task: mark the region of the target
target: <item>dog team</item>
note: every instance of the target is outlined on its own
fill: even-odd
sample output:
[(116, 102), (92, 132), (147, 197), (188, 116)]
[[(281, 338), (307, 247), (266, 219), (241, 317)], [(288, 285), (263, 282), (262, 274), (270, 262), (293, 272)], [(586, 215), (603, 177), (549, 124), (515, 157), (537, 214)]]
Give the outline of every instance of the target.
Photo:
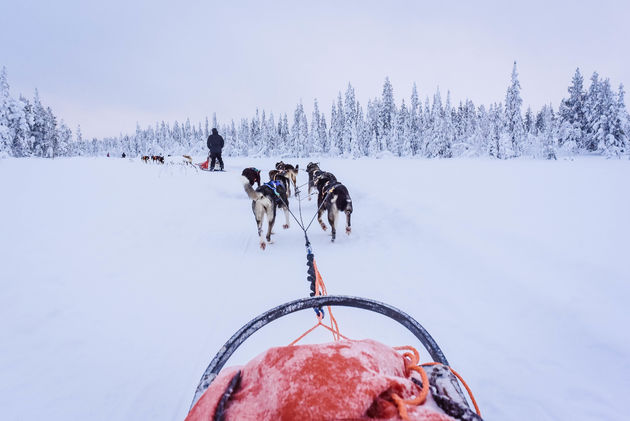
[[(297, 194), (297, 178), (299, 165), (292, 166), (281, 161), (275, 164), (275, 169), (269, 172), (269, 179), (267, 183), (261, 184), (260, 170), (252, 167), (245, 168), (242, 173), (242, 180), (245, 191), (252, 202), (252, 210), (256, 220), (261, 250), (265, 249), (267, 243), (271, 243), (271, 236), (276, 217), (277, 207), (284, 211), (286, 220), (282, 227), (287, 230), (290, 224), (289, 217), (289, 196), (291, 196), (291, 183)], [(308, 198), (311, 199), (311, 190), (317, 190), (317, 219), (324, 232), (328, 227), (322, 219), (323, 212), (327, 212), (328, 221), (331, 227), (332, 243), (336, 238), (336, 229), (340, 211), (346, 215), (346, 234), (351, 234), (351, 216), (353, 209), (352, 202), (348, 190), (332, 173), (321, 170), (318, 163), (310, 162), (305, 170), (308, 174)], [(263, 236), (263, 220), (266, 215), (268, 226), (266, 236)], [(253, 185), (257, 184), (256, 190)]]

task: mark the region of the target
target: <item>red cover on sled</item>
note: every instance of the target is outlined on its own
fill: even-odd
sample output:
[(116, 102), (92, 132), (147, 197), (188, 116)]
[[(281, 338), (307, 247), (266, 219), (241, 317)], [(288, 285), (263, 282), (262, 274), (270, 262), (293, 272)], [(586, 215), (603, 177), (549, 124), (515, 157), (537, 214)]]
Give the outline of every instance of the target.
[[(270, 349), (242, 367), (225, 368), (214, 381), (188, 414), (186, 421), (209, 421), (214, 419), (220, 400), (224, 399), (224, 420), (313, 420), (348, 419), (356, 420), (369, 419), (394, 420), (401, 419), (397, 408), (390, 396), (395, 393), (404, 399), (412, 399), (419, 391), (419, 387), (405, 374), (405, 365), (402, 355), (390, 347), (371, 340), (357, 341), (340, 341), (326, 344), (280, 347)], [(409, 419), (429, 421), (451, 421), (455, 420), (444, 412), (429, 393), (424, 405), (407, 407)], [(226, 401), (224, 396), (229, 384), (240, 368), (241, 372), (240, 382)], [(411, 375), (420, 380), (413, 371)]]
[(198, 164), (200, 168), (204, 170), (208, 170), (209, 166), (209, 160), (206, 160), (205, 162)]

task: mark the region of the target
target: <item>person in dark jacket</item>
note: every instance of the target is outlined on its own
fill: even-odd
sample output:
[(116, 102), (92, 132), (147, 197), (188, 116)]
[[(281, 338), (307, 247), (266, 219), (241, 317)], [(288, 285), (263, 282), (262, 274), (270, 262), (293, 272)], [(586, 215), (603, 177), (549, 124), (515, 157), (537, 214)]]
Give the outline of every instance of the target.
[(212, 133), (207, 140), (207, 145), (209, 149), (209, 157), (211, 160), (210, 166), (210, 170), (213, 172), (215, 165), (217, 158), (222, 172), (224, 169), (224, 165), (221, 154), (224, 146), (224, 140), (222, 136), (218, 134), (217, 128), (213, 128)]

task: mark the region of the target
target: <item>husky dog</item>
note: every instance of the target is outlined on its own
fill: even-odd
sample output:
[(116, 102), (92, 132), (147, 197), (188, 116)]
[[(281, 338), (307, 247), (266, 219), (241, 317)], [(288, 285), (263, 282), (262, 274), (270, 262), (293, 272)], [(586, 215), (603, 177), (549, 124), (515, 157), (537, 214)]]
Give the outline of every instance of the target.
[[(282, 160), (275, 165), (276, 169), (281, 171), (285, 171), (287, 176), (293, 183), (295, 190), (297, 190), (297, 185), (296, 183), (299, 166), (297, 163), (295, 167), (289, 164), (285, 164)], [(290, 189), (287, 185), (288, 193), (290, 197)]]
[(242, 176), (246, 177), (248, 180), (251, 186), (253, 186), (256, 182), (259, 188), (260, 186), (260, 170), (253, 167), (248, 167), (250, 168), (245, 168), (242, 172)]
[(320, 166), (319, 168), (319, 163), (310, 162), (307, 166), (306, 170), (309, 176), (308, 183), (308, 200), (311, 200), (311, 190), (315, 188), (315, 179), (318, 174), (321, 173)]
[(291, 196), (290, 181), (289, 176), (286, 170), (272, 170), (270, 171), (269, 172), (269, 176), (270, 180), (275, 181), (281, 181), (284, 185), (287, 192), (287, 196)]
[[(288, 200), (284, 183), (280, 181), (271, 181), (266, 183), (254, 190), (248, 179), (244, 176), (241, 176), (242, 183), (247, 194), (252, 201), (252, 209), (256, 220), (261, 249), (266, 249), (266, 242), (271, 243), (271, 236), (276, 216), (276, 209), (279, 205), (284, 211), (287, 222), (283, 226), (284, 229), (289, 228), (289, 215)], [(262, 232), (263, 217), (267, 215), (268, 228), (266, 237), (263, 237)]]
[(315, 184), (318, 190), (318, 209), (317, 218), (323, 230), (326, 231), (327, 227), (320, 217), (326, 209), (328, 220), (331, 226), (332, 242), (336, 240), (336, 223), (339, 211), (344, 212), (346, 216), (346, 234), (351, 234), (351, 215), (353, 211), (352, 201), (346, 187), (336, 180), (335, 176), (330, 173), (323, 172), (315, 177)]

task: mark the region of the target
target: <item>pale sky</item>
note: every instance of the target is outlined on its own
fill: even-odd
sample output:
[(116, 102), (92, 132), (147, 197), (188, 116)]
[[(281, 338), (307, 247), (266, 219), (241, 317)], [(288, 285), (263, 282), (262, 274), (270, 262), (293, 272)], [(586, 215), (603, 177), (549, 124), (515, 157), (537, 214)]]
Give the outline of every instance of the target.
[(21, 93), (30, 98), (38, 87), (42, 101), (74, 130), (79, 123), (85, 137), (100, 137), (135, 132), (136, 120), (143, 127), (158, 121), (184, 121), (189, 116), (194, 124), (215, 112), (220, 122), (252, 116), (257, 108), (291, 115), (301, 99), (309, 117), (314, 97), (328, 116), (333, 99), (351, 81), (364, 108), (368, 99), (380, 95), (385, 77), (390, 76), (398, 105), (403, 97), (408, 101), (414, 80), (422, 97), (431, 96), (439, 85), (444, 98), (449, 89), (455, 102), (469, 97), (478, 105), (504, 100), (513, 61), (517, 61), (524, 103), (536, 109), (549, 101), (557, 108), (578, 65), (587, 81), (594, 70), (611, 79), (615, 91), (620, 83), (630, 84), (630, 1), (466, 1), (458, 2), (414, 1), (222, 1), (67, 1), (0, 0), (0, 66), (6, 65), (13, 97)]

